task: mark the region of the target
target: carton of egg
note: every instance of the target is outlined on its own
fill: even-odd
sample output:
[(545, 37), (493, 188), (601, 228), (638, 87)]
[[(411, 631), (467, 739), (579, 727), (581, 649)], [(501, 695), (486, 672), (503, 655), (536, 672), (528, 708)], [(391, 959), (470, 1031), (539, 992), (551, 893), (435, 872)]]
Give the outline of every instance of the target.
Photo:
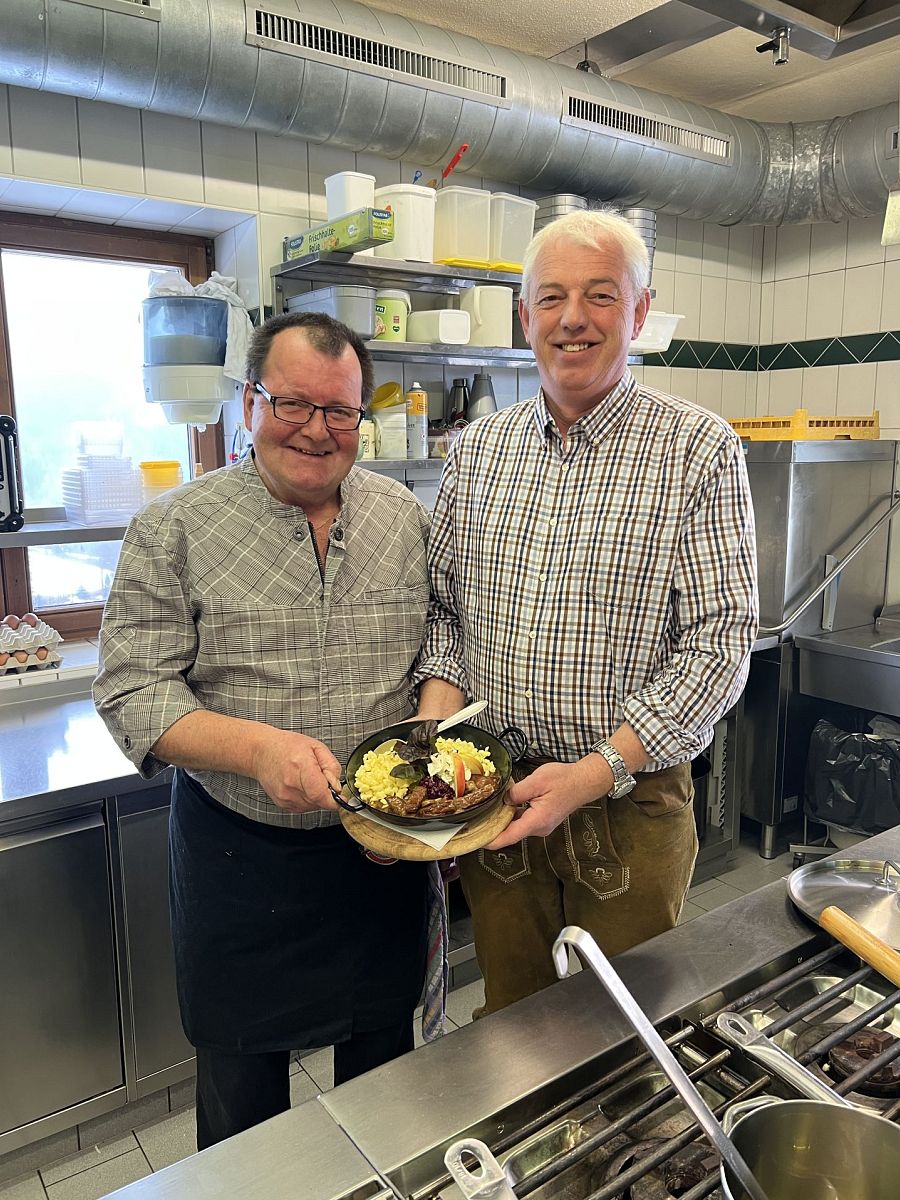
[(57, 649), (63, 639), (58, 632), (33, 613), (27, 613), (21, 618), (12, 614), (5, 616), (0, 624), (0, 678), (11, 672), (21, 673), (31, 669), (44, 669), (58, 666), (62, 659)]

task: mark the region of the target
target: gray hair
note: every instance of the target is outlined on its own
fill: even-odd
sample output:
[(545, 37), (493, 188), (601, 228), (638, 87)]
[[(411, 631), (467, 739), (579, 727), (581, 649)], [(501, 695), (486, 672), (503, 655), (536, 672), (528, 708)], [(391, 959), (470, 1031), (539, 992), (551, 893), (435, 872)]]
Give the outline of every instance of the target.
[(374, 389), (374, 370), (372, 358), (361, 337), (353, 329), (322, 312), (295, 312), (272, 316), (253, 331), (248, 348), (245, 369), (245, 379), (252, 384), (261, 382), (273, 340), (282, 331), (293, 328), (302, 329), (314, 349), (334, 359), (340, 358), (348, 345), (352, 348), (359, 361), (362, 378), (361, 400), (363, 408), (367, 408), (371, 401)]
[(644, 242), (631, 224), (613, 208), (572, 212), (548, 224), (533, 237), (524, 254), (521, 293), (527, 308), (530, 303), (532, 276), (535, 263), (542, 250), (558, 241), (567, 240), (580, 245), (598, 247), (603, 240), (613, 240), (621, 250), (635, 301), (649, 282), (649, 254)]

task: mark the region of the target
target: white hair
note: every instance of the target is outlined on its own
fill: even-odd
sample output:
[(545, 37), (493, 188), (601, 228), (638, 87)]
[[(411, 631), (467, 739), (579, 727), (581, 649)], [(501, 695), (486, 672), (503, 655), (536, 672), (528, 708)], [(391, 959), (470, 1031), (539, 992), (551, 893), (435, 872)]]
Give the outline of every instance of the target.
[(527, 308), (530, 304), (531, 278), (536, 260), (543, 249), (559, 241), (567, 240), (578, 244), (596, 248), (605, 240), (613, 240), (621, 249), (635, 302), (649, 282), (649, 255), (646, 245), (630, 223), (613, 208), (572, 212), (548, 224), (533, 237), (524, 254), (521, 293)]

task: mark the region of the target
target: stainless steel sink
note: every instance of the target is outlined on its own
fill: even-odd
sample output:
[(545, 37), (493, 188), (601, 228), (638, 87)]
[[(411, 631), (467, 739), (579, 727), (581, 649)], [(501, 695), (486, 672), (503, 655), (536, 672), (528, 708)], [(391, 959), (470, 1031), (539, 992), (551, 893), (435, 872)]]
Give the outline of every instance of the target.
[(873, 624), (826, 634), (803, 634), (794, 638), (799, 652), (799, 689), (803, 694), (900, 717), (900, 638), (886, 636)]

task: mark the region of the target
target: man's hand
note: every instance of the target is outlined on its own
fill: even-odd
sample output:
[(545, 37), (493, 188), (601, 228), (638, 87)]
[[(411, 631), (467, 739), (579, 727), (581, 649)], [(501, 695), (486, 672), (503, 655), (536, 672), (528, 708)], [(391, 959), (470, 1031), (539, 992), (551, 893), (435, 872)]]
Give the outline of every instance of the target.
[(513, 844), (529, 836), (546, 836), (562, 822), (567, 815), (583, 805), (607, 795), (613, 786), (612, 774), (604, 759), (595, 753), (574, 763), (549, 763), (541, 766), (523, 780), (511, 785), (504, 799), (506, 804), (516, 807), (524, 806), (518, 816), (485, 848), (496, 850)]
[(268, 797), (281, 808), (291, 812), (303, 812), (321, 809), (337, 810), (337, 805), (328, 788), (329, 783), (339, 791), (340, 785), (341, 767), (331, 751), (321, 742), (302, 734), (271, 728), (255, 752), (253, 763), (253, 773)]

